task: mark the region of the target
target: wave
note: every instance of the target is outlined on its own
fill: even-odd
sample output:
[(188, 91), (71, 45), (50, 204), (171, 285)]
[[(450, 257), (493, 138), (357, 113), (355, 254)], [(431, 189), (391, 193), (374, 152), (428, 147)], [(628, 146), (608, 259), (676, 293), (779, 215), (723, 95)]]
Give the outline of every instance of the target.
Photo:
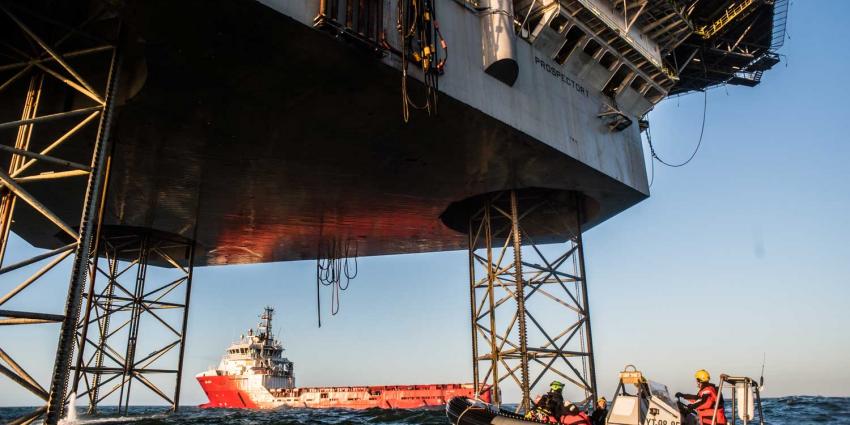
[[(128, 415), (119, 415), (116, 407), (102, 407), (98, 416), (91, 416), (80, 413), (73, 425), (102, 424), (167, 425), (222, 425), (226, 424), (251, 425), (255, 424), (270, 425), (300, 425), (305, 424), (328, 425), (368, 425), (372, 424), (395, 425), (448, 425), (445, 413), (442, 409), (413, 410), (395, 409), (370, 409), (366, 410), (281, 408), (272, 410), (200, 409), (196, 407), (183, 407), (178, 413), (168, 414), (163, 406), (142, 407), (132, 407)], [(850, 397), (791, 396), (764, 400), (764, 412), (768, 425), (820, 425), (829, 424), (850, 425)], [(29, 411), (33, 408), (0, 408), (0, 423), (4, 423)]]

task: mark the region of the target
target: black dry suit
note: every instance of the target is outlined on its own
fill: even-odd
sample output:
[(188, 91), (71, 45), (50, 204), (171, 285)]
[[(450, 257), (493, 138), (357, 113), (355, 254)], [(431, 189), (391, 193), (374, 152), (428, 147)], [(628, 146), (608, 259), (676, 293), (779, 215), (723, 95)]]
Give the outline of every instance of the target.
[(535, 410), (543, 410), (547, 415), (552, 416), (557, 420), (562, 416), (563, 412), (564, 399), (561, 391), (550, 390), (550, 391), (542, 396), (535, 406)]

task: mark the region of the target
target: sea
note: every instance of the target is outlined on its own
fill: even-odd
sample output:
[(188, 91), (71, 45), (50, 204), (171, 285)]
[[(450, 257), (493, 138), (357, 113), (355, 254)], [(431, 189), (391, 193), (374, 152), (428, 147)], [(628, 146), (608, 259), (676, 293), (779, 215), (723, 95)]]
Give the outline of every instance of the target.
[[(374, 409), (358, 411), (348, 410), (282, 409), (268, 411), (215, 409), (201, 409), (194, 407), (181, 408), (178, 413), (163, 413), (163, 407), (131, 407), (129, 416), (118, 416), (115, 408), (101, 407), (101, 414), (91, 417), (84, 415), (81, 410), (75, 422), (63, 422), (67, 425), (100, 424), (132, 424), (136, 425), (183, 424), (230, 424), (247, 425), (256, 424), (279, 425), (313, 424), (334, 425), (359, 425), (374, 424), (397, 425), (447, 425), (448, 421), (443, 409), (421, 410), (390, 410)], [(797, 425), (850, 424), (850, 398), (803, 396), (764, 399), (763, 406), (767, 425)], [(16, 407), (12, 408), (0, 408), (0, 423), (5, 423), (34, 409)]]

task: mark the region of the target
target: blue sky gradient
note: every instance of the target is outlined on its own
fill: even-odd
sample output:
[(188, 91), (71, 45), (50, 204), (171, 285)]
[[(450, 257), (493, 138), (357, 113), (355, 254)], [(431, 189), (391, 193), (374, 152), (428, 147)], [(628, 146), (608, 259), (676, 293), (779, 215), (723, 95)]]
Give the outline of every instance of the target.
[[(845, 75), (850, 63), (850, 53), (842, 43), (850, 1), (793, 2), (783, 60), (756, 88), (723, 87), (709, 91), (706, 128), (702, 147), (692, 163), (678, 170), (656, 165), (651, 198), (585, 233), (586, 254), (598, 377), (603, 394), (610, 395), (623, 365), (632, 363), (675, 390), (691, 391), (694, 369), (757, 376), (766, 355), (766, 396), (809, 394), (850, 396), (850, 311), (850, 213), (850, 140), (848, 132), (850, 90)], [(315, 328), (315, 262), (298, 262), (196, 269), (184, 379), (183, 404), (198, 404), (206, 400), (192, 376), (217, 362), (225, 347), (256, 320), (261, 308), (268, 303), (278, 308), (277, 326), (295, 364), (298, 385), (331, 385), (471, 381), (466, 252), (361, 258), (360, 274), (342, 298), (341, 313)], [(698, 138), (703, 106), (702, 93), (663, 101), (650, 115), (656, 153), (672, 163), (688, 158)], [(57, 334), (55, 324), (0, 329), (1, 345), (27, 365), (41, 383), (49, 377)], [(67, 283), (67, 267), (28, 290), (26, 300), (14, 309), (61, 309)], [(0, 377), (0, 405), (32, 405), (37, 401)], [(20, 257), (36, 251), (15, 237), (9, 251)], [(139, 389), (135, 404), (156, 403), (156, 397)], [(12, 285), (12, 279), (2, 279), (0, 290)]]

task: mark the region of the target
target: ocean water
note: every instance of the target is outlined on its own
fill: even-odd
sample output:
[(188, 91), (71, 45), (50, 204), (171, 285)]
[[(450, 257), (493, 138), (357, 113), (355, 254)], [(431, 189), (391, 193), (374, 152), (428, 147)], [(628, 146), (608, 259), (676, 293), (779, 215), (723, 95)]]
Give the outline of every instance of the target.
[[(186, 407), (176, 414), (163, 413), (164, 407), (131, 407), (131, 415), (127, 417), (116, 416), (114, 408), (103, 407), (101, 416), (89, 417), (81, 413), (74, 424), (132, 424), (136, 425), (183, 424), (245, 424), (291, 425), (302, 424), (333, 425), (357, 425), (374, 424), (397, 425), (448, 425), (443, 409), (423, 410), (386, 410), (374, 409), (362, 411), (339, 410), (283, 409), (267, 411), (210, 409), (204, 410), (193, 407)], [(796, 396), (766, 399), (763, 406), (767, 425), (797, 425), (850, 424), (850, 398)], [(5, 423), (17, 416), (33, 410), (30, 408), (0, 408), (0, 423)]]

